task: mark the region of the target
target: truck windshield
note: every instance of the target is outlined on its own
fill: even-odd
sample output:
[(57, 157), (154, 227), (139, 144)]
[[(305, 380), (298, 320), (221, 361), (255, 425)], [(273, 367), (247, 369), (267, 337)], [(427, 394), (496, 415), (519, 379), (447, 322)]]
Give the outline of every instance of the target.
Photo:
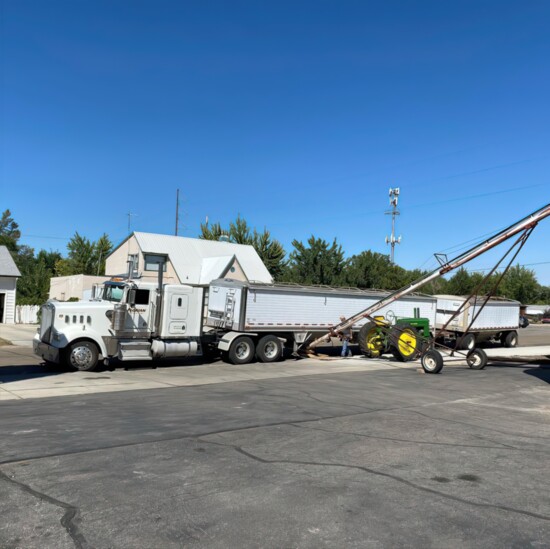
[(108, 284), (110, 285), (105, 285), (103, 293), (103, 299), (108, 301), (117, 302), (121, 302), (124, 292), (124, 286), (114, 285)]

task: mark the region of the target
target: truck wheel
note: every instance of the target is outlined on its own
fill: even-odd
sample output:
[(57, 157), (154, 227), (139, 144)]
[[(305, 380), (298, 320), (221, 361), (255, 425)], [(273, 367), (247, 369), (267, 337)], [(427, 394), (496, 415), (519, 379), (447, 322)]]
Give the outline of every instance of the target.
[(387, 338), (382, 328), (373, 322), (368, 322), (361, 327), (358, 334), (358, 341), (361, 352), (366, 356), (371, 358), (374, 357), (378, 357), (387, 351)]
[(512, 348), (517, 346), (518, 342), (518, 335), (516, 331), (510, 331), (503, 334), (502, 333), (501, 339), (501, 343), (504, 347), (508, 348)]
[(419, 340), (418, 333), (412, 325), (403, 323), (394, 326), (390, 334), (390, 339), (392, 343), (392, 352), (395, 358), (404, 362), (413, 360), (417, 357), (419, 344)]
[(443, 358), (440, 352), (432, 349), (427, 351), (422, 355), (421, 360), (421, 364), (423, 369), (425, 373), (430, 374), (435, 374), (439, 373), (442, 369), (444, 364)]
[(256, 349), (256, 356), (260, 362), (267, 363), (276, 362), (280, 360), (283, 350), (282, 343), (277, 336), (270, 335), (266, 335), (259, 340)]
[(467, 358), (467, 362), (468, 366), (472, 369), (479, 370), (483, 369), (487, 365), (488, 359), (486, 353), (482, 349), (476, 348), (468, 354)]
[(241, 336), (232, 341), (228, 354), (228, 359), (233, 364), (245, 364), (251, 362), (255, 353), (255, 348), (253, 340), (247, 336)]
[[(476, 340), (475, 334), (471, 333), (466, 333), (462, 338), (462, 340), (460, 344), (460, 349), (465, 350), (471, 351), (475, 348)], [(460, 340), (460, 337), (457, 339)]]
[(78, 341), (70, 345), (66, 357), (68, 366), (79, 371), (92, 371), (96, 368), (98, 364), (99, 350), (96, 344), (90, 341)]

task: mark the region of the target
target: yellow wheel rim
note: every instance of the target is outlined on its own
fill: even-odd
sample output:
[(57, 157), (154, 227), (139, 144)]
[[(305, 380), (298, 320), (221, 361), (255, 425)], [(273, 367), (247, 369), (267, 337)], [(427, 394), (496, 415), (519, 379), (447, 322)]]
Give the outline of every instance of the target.
[(366, 338), (366, 346), (369, 352), (373, 356), (379, 356), (382, 352), (384, 348), (384, 344), (383, 339), (381, 334), (375, 326), (372, 329), (368, 331)]
[(416, 334), (410, 330), (403, 330), (399, 335), (397, 343), (399, 351), (402, 356), (408, 357), (415, 353), (416, 349), (416, 340), (417, 342)]

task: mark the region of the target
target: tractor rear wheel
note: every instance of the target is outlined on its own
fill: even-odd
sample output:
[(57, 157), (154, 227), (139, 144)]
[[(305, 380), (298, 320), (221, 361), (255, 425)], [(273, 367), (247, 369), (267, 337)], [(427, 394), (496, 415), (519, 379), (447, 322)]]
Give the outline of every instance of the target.
[(391, 331), (390, 338), (394, 357), (401, 361), (406, 362), (416, 359), (420, 347), (418, 334), (415, 328), (411, 324), (402, 323), (394, 326)]
[(382, 328), (374, 322), (368, 322), (362, 326), (358, 334), (358, 341), (361, 352), (366, 356), (371, 358), (380, 356), (387, 351), (387, 337)]

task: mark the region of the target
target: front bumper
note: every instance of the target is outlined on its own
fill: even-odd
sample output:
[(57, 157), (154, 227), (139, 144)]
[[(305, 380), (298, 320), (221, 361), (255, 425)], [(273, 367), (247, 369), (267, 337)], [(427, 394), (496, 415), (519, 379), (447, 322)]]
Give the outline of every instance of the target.
[(60, 363), (60, 351), (59, 349), (41, 341), (36, 337), (33, 341), (33, 352), (38, 356), (49, 362)]

